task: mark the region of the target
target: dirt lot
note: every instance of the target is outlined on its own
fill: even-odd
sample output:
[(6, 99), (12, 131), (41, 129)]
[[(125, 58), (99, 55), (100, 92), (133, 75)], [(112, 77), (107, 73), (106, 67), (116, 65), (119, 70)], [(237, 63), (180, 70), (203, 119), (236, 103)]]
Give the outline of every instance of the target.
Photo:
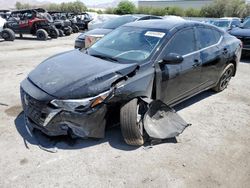
[[(149, 148), (145, 146), (137, 148), (128, 146), (123, 142), (119, 127), (107, 131), (106, 138), (98, 141), (94, 140), (78, 140), (74, 142), (66, 138), (50, 139), (38, 133), (38, 138), (31, 137), (24, 127), (23, 116), (21, 112), (19, 93), (19, 84), (33, 68), (46, 58), (57, 53), (72, 49), (74, 40), (77, 35), (44, 42), (33, 40), (17, 40), (13, 42), (0, 42), (0, 138), (0, 188), (19, 187), (158, 187), (238, 187), (249, 187), (250, 183), (250, 81), (250, 61), (244, 60), (240, 63), (237, 75), (231, 82), (230, 86), (223, 92), (216, 94), (210, 91), (205, 92), (177, 106), (176, 109), (187, 122), (192, 123), (176, 140), (168, 140), (164, 143)], [(51, 146), (55, 145), (58, 149), (58, 153), (49, 153), (42, 150), (38, 147), (38, 142)]]

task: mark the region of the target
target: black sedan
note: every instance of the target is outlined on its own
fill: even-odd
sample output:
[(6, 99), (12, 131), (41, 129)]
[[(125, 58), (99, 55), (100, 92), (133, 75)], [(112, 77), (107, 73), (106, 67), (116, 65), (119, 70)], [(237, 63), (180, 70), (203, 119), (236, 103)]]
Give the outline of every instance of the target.
[(250, 18), (249, 18), (245, 20), (241, 27), (237, 27), (231, 30), (230, 33), (232, 35), (236, 37), (242, 41), (243, 45), (243, 51), (244, 53), (248, 53), (250, 49)]
[[(201, 92), (210, 89), (220, 92), (227, 87), (231, 77), (235, 75), (242, 49), (240, 40), (211, 25), (188, 21), (151, 20), (129, 23), (115, 30), (98, 41), (86, 50), (74, 50), (54, 56), (46, 60), (33, 70), (21, 84), (21, 96), (27, 127), (36, 128), (51, 136), (68, 134), (85, 138), (91, 137), (98, 138), (104, 138), (106, 125), (120, 124), (123, 136), (127, 144), (134, 145), (143, 145), (145, 133), (152, 138), (163, 139), (176, 136), (181, 133), (186, 125), (173, 114), (169, 116), (172, 106)], [(169, 109), (167, 116), (167, 121), (162, 121), (165, 109)]]
[(80, 34), (75, 41), (75, 48), (79, 48), (80, 49), (85, 48), (85, 42), (86, 36), (92, 37), (90, 38), (89, 39), (89, 45), (90, 45), (94, 42), (100, 38), (109, 33), (115, 29), (127, 23), (137, 21), (155, 19), (162, 19), (161, 17), (150, 15), (146, 15), (137, 14), (133, 15), (124, 15), (106, 22), (102, 27), (95, 29), (92, 30), (85, 33)]

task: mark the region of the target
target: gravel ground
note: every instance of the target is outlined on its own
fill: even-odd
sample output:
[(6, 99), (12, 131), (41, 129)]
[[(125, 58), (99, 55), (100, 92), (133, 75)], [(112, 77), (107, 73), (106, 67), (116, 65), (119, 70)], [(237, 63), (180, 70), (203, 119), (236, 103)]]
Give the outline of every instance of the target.
[[(245, 59), (240, 63), (236, 78), (232, 79), (228, 88), (223, 92), (216, 94), (210, 91), (204, 92), (177, 106), (176, 108), (181, 116), (188, 122), (192, 124), (178, 138), (168, 140), (151, 148), (146, 146), (137, 148), (128, 146), (123, 142), (119, 127), (107, 131), (106, 138), (98, 141), (89, 139), (73, 141), (64, 137), (52, 139), (38, 133), (36, 139), (28, 134), (24, 127), (22, 110), (20, 105), (19, 84), (27, 75), (33, 69), (42, 61), (51, 55), (72, 49), (74, 40), (77, 34), (67, 37), (43, 42), (30, 39), (17, 40), (13, 42), (6, 42), (0, 41), (0, 137), (0, 188), (21, 187), (131, 187), (226, 187), (249, 187), (250, 183), (250, 78), (250, 61)], [(38, 142), (52, 146), (59, 148), (57, 153), (46, 152), (38, 147)]]

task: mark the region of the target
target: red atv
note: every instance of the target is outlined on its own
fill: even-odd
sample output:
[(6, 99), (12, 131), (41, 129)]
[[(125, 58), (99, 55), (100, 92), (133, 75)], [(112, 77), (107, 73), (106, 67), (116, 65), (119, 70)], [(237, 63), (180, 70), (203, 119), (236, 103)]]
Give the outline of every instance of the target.
[(37, 38), (37, 39), (42, 40), (46, 40), (49, 38), (47, 37), (56, 38), (59, 36), (59, 31), (58, 31), (53, 23), (53, 19), (52, 22), (48, 21), (52, 19), (45, 17), (50, 15), (45, 15), (40, 13), (34, 9), (30, 9), (28, 10), (13, 11), (5, 24), (1, 33), (1, 37), (7, 41), (14, 41), (15, 39), (15, 34), (19, 34), (21, 38), (23, 34), (30, 34), (38, 37)]

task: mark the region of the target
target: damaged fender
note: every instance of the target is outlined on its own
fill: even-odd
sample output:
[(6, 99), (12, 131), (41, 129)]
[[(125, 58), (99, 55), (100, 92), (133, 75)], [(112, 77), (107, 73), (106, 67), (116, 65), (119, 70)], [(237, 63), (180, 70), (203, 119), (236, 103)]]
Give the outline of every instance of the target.
[(162, 139), (172, 138), (177, 136), (183, 132), (185, 128), (189, 125), (176, 113), (174, 109), (171, 108), (159, 100), (156, 100), (151, 103), (150, 102), (149, 108), (144, 117), (144, 127), (146, 131), (151, 138)]

